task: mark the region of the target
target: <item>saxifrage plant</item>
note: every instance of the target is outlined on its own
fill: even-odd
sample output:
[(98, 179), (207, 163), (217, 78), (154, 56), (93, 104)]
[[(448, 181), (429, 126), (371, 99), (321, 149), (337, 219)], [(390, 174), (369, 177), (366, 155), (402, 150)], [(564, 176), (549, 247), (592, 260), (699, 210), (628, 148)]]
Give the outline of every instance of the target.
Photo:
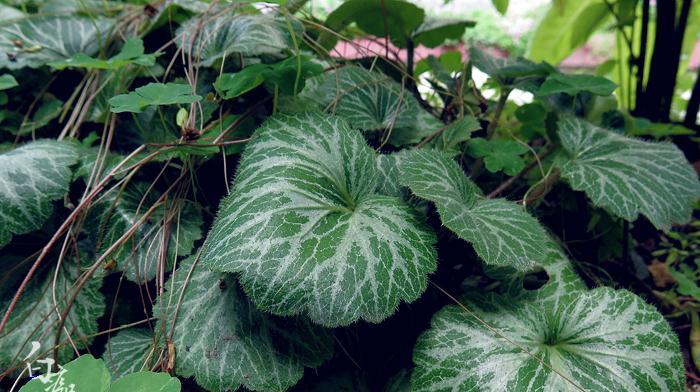
[[(310, 15), (294, 16), (302, 2), (277, 7), (193, 1), (133, 2), (31, 2), (20, 10), (9, 7), (0, 21), (1, 154), (0, 164), (0, 243), (5, 271), (1, 290), (0, 361), (3, 379), (23, 384), (39, 361), (65, 365), (67, 381), (80, 390), (151, 388), (180, 389), (180, 381), (146, 371), (168, 372), (182, 380), (184, 390), (291, 390), (484, 391), (681, 391), (684, 387), (683, 360), (677, 335), (655, 307), (625, 288), (601, 287), (568, 254), (547, 214), (553, 205), (570, 196), (584, 200), (582, 214), (593, 222), (567, 221), (568, 226), (594, 225), (600, 215), (629, 235), (628, 221), (666, 231), (689, 220), (700, 190), (696, 173), (674, 143), (631, 138), (612, 119), (620, 112), (605, 106), (616, 86), (602, 77), (564, 74), (550, 65), (519, 58), (500, 59), (474, 47), (466, 64), (452, 55), (413, 62), (416, 45), (434, 46), (460, 37), (472, 21), (432, 21), (421, 8), (403, 1), (349, 0), (328, 16), (325, 24)], [(409, 52), (406, 64), (380, 55), (351, 62), (330, 56), (328, 51), (346, 31), (385, 37)], [(398, 354), (384, 375), (358, 372), (351, 345), (381, 329), (399, 337)], [(471, 80), (473, 68), (489, 75), (495, 100), (486, 99)], [(514, 89), (532, 93), (533, 102), (518, 106), (507, 100)], [(76, 373), (83, 362), (104, 375), (90, 380)], [(104, 364), (87, 355), (68, 363), (87, 351), (102, 357)], [(35, 379), (25, 389), (41, 387)]]

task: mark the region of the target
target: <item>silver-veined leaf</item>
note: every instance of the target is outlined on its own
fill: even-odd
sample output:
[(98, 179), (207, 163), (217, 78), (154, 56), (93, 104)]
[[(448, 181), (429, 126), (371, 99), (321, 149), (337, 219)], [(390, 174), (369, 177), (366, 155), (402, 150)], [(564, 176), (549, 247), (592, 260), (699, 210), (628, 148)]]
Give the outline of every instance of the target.
[(52, 202), (66, 194), (72, 176), (70, 166), (74, 165), (78, 159), (77, 149), (72, 143), (45, 140), (41, 140), (26, 144), (16, 149), (0, 154), (0, 247), (8, 243), (13, 234), (23, 234), (40, 228), (50, 216), (53, 210)]
[(113, 380), (118, 379), (126, 375), (150, 369), (150, 365), (157, 360), (156, 346), (153, 333), (147, 329), (141, 328), (131, 328), (120, 331), (111, 337), (105, 346), (105, 350), (102, 356), (109, 370)]
[(298, 21), (267, 15), (238, 14), (234, 12), (225, 12), (215, 16), (206, 15), (198, 18), (193, 18), (183, 25), (179, 31), (175, 42), (180, 48), (200, 59), (203, 65), (210, 66), (217, 60), (227, 57), (238, 56), (251, 57), (263, 55), (281, 56), (293, 48), (292, 34), (296, 34), (296, 38), (299, 42), (303, 34), (303, 28)]
[(518, 270), (527, 270), (533, 267), (535, 261), (544, 258), (543, 247), (547, 240), (547, 235), (536, 219), (529, 215), (524, 208), (504, 199), (485, 199), (476, 185), (467, 178), (457, 163), (443, 153), (435, 150), (413, 150), (402, 159), (400, 165), (400, 182), (409, 188), (417, 196), (435, 203), (443, 224), (461, 238), (471, 243), (479, 256), (488, 264), (500, 266), (509, 266)]
[(201, 265), (194, 266), (192, 257), (182, 263), (171, 279), (166, 284), (167, 289), (154, 306), (154, 313), (160, 320), (156, 327), (156, 331), (163, 331), (174, 345), (176, 351), (175, 372), (182, 377), (193, 376), (199, 385), (211, 391), (236, 390), (242, 385), (253, 391), (284, 391), (293, 385), (302, 377), (305, 367), (316, 367), (331, 356), (333, 341), (329, 333), (302, 318), (276, 318), (257, 310), (240, 289), (233, 274), (211, 272)]
[[(177, 199), (161, 205), (140, 225), (134, 234), (110, 255), (117, 263), (118, 270), (125, 272), (125, 276), (133, 282), (144, 283), (155, 277), (159, 267), (167, 269), (173, 265), (176, 258), (190, 255), (196, 241), (202, 237), (202, 221), (201, 210), (198, 204), (184, 199)], [(115, 242), (144, 216), (147, 210), (158, 201), (159, 194), (145, 183), (133, 183), (120, 194), (113, 192), (104, 198), (100, 206), (99, 229), (105, 232), (100, 241), (104, 251)]]
[(313, 88), (306, 92), (305, 96), (317, 102), (327, 110), (343, 118), (355, 128), (366, 131), (381, 130), (391, 130), (390, 143), (397, 146), (419, 142), (423, 137), (428, 136), (443, 125), (439, 120), (423, 110), (411, 93), (386, 75), (377, 71), (370, 71), (358, 66), (346, 66), (319, 76)]
[(50, 62), (64, 60), (78, 53), (83, 53), (89, 56), (94, 55), (99, 49), (100, 43), (106, 44), (107, 35), (113, 24), (113, 20), (102, 18), (90, 18), (71, 15), (61, 16), (34, 16), (16, 20), (0, 26), (0, 54), (0, 68), (18, 69), (25, 67), (37, 68)]
[(563, 146), (570, 158), (560, 163), (561, 174), (575, 190), (584, 191), (596, 206), (604, 208), (612, 214), (630, 221), (635, 220), (640, 213), (644, 215), (659, 229), (667, 229), (674, 223), (685, 223), (690, 217), (693, 203), (700, 195), (700, 183), (695, 172), (686, 160), (683, 154), (675, 145), (666, 142), (658, 143), (625, 137), (578, 119), (571, 118), (560, 121), (559, 134)]
[(435, 269), (434, 235), (413, 209), (399, 198), (376, 193), (378, 174), (375, 151), (368, 147), (360, 133), (352, 129), (340, 118), (317, 113), (272, 117), (254, 135), (243, 155), (231, 193), (222, 203), (202, 254), (203, 263), (216, 270), (240, 273), (241, 283), (257, 306), (277, 314), (307, 313), (314, 322), (329, 326), (346, 325), (361, 318), (373, 322), (379, 322), (393, 313), (401, 300), (409, 302), (418, 298), (427, 286), (427, 275)]
[[(67, 302), (74, 295), (76, 282), (80, 274), (76, 259), (65, 259), (56, 274), (54, 269), (47, 271), (42, 280), (37, 279), (31, 282), (27, 290), (20, 299), (0, 337), (0, 367), (6, 369), (12, 366), (19, 366), (20, 370), (25, 366), (21, 361), (32, 351), (32, 340), (40, 343), (40, 349), (35, 353), (30, 361), (40, 358), (52, 357), (59, 324), (59, 316), (66, 308)], [(102, 284), (102, 279), (96, 277), (89, 280), (81, 289), (68, 313), (63, 329), (60, 334), (59, 342), (66, 343), (68, 331), (72, 340), (78, 348), (85, 348), (91, 341), (98, 328), (97, 319), (102, 316), (105, 309), (104, 296), (99, 290)], [(58, 360), (61, 364), (68, 362), (75, 354), (70, 344), (62, 344), (58, 349)], [(9, 297), (0, 307), (4, 313), (9, 303)], [(53, 287), (54, 275), (56, 276), (55, 293), (56, 302), (54, 304)]]
[(509, 295), (489, 294), (471, 297), (462, 301), (472, 314), (457, 306), (449, 305), (435, 315), (430, 329), (420, 335), (414, 350), (415, 369), (412, 376), (413, 391), (541, 391), (545, 392), (580, 391), (684, 391), (683, 362), (677, 337), (663, 317), (657, 310), (629, 291), (597, 288), (590, 291), (573, 291), (574, 295), (558, 298), (559, 292), (553, 290), (549, 296), (526, 296), (516, 299)]

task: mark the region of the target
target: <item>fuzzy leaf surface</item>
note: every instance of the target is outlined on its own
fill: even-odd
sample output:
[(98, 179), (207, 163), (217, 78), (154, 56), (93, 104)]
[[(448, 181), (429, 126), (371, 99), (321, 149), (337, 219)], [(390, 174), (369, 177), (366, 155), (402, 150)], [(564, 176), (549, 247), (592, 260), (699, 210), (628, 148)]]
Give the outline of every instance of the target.
[(573, 189), (585, 192), (595, 205), (605, 209), (614, 215), (630, 221), (635, 220), (639, 214), (645, 215), (658, 229), (667, 230), (673, 223), (685, 223), (691, 217), (692, 204), (700, 195), (700, 183), (695, 172), (682, 153), (675, 145), (666, 142), (656, 143), (625, 137), (595, 126), (582, 120), (570, 118), (560, 121), (559, 134), (563, 147), (568, 153), (569, 159), (560, 164), (562, 177), (566, 179)]
[(296, 39), (300, 41), (303, 33), (303, 26), (297, 21), (287, 20), (269, 15), (238, 14), (234, 12), (226, 12), (217, 16), (204, 16), (208, 19), (193, 18), (184, 24), (178, 32), (176, 43), (181, 49), (196, 48), (193, 53), (200, 57), (202, 65), (209, 66), (223, 57), (240, 56), (249, 57), (265, 55), (281, 56), (285, 51), (293, 48), (292, 34), (296, 34)]
[(165, 331), (166, 336), (171, 336), (177, 352), (175, 370), (178, 375), (185, 377), (193, 376), (198, 384), (204, 388), (213, 391), (236, 390), (242, 385), (253, 391), (284, 391), (293, 385), (302, 377), (305, 367), (316, 367), (332, 355), (333, 340), (327, 332), (304, 319), (294, 318), (276, 318), (257, 310), (240, 289), (234, 275), (210, 271), (200, 264), (194, 270), (191, 258), (181, 264), (167, 285), (168, 289), (154, 306), (154, 314), (160, 319), (156, 330)]
[[(102, 18), (92, 18), (62, 15), (64, 16), (34, 16), (16, 20), (0, 26), (0, 54), (0, 68), (18, 69), (24, 67), (37, 68), (50, 62), (64, 60), (78, 53), (83, 53), (89, 56), (94, 55), (99, 49), (99, 43), (104, 41), (113, 23), (111, 20)], [(16, 45), (18, 41), (22, 45)]]
[(680, 391), (684, 389), (683, 363), (677, 337), (663, 317), (656, 309), (628, 291), (608, 288), (597, 288), (590, 291), (573, 291), (578, 294), (559, 299), (560, 292), (554, 290), (547, 296), (524, 297), (516, 300), (511, 296), (494, 294), (472, 297), (463, 302), (484, 322), (497, 330), (498, 335), (459, 306), (448, 305), (435, 315), (430, 329), (420, 335), (414, 350), (415, 369), (412, 376), (413, 391), (541, 391), (545, 392), (580, 391)]
[(153, 333), (144, 328), (131, 328), (120, 331), (111, 337), (105, 347), (105, 351), (102, 357), (106, 364), (114, 381), (129, 374), (149, 369), (146, 362), (150, 357), (151, 361), (155, 360), (154, 355), (154, 338)]
[(456, 162), (443, 153), (433, 150), (413, 150), (401, 160), (401, 170), (400, 182), (409, 188), (417, 196), (435, 203), (442, 223), (461, 238), (471, 243), (479, 256), (488, 264), (502, 266), (509, 266), (518, 270), (526, 270), (532, 268), (534, 261), (544, 258), (543, 246), (547, 241), (546, 233), (537, 220), (528, 214), (522, 207), (503, 199), (485, 199), (476, 185), (468, 179)]
[[(20, 371), (24, 364), (20, 361), (31, 352), (31, 341), (40, 342), (41, 349), (33, 358), (39, 353), (43, 353), (45, 357), (52, 357), (53, 351), (48, 349), (53, 347), (58, 330), (59, 315), (66, 309), (67, 302), (75, 292), (74, 284), (80, 275), (75, 260), (67, 259), (62, 264), (56, 276), (56, 307), (53, 298), (53, 286), (54, 270), (48, 271), (43, 278), (32, 281), (15, 308), (3, 333), (0, 337), (0, 366), (4, 369), (13, 365), (20, 366)], [(105, 309), (104, 296), (99, 290), (102, 284), (101, 278), (91, 278), (77, 295), (65, 322), (65, 329), (59, 334), (61, 343), (67, 339), (66, 331), (70, 332), (71, 337), (78, 348), (83, 348), (92, 341), (91, 335), (95, 334), (98, 329), (97, 319), (103, 315)], [(64, 344), (58, 350), (58, 361), (62, 364), (68, 362), (75, 354), (70, 344)], [(7, 309), (9, 302), (9, 297), (0, 306), (3, 312)]]
[(66, 194), (72, 175), (70, 167), (78, 161), (78, 153), (75, 146), (67, 142), (41, 140), (28, 143), (16, 149), (0, 154), (0, 248), (8, 243), (13, 234), (23, 234), (40, 228), (50, 216), (53, 210), (52, 202), (62, 197)]
[(273, 117), (256, 132), (243, 155), (231, 193), (223, 201), (202, 255), (202, 261), (211, 269), (239, 273), (246, 292), (259, 307), (277, 314), (307, 313), (314, 322), (329, 326), (345, 325), (360, 319), (378, 322), (392, 314), (401, 300), (412, 302), (426, 289), (428, 274), (435, 270), (434, 235), (411, 207), (398, 198), (377, 193), (378, 175), (375, 152), (367, 146), (360, 133), (352, 129), (340, 118), (317, 113)]

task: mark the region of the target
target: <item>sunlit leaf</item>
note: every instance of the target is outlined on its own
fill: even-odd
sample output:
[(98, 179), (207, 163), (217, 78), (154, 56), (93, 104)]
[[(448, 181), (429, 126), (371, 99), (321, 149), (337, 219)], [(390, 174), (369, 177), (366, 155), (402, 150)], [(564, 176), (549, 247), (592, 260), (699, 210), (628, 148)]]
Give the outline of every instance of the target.
[(0, 90), (4, 90), (12, 88), (18, 86), (19, 84), (14, 77), (10, 74), (2, 74), (4, 75), (0, 75)]
[(618, 86), (606, 78), (592, 75), (578, 74), (572, 74), (552, 73), (547, 78), (537, 91), (537, 95), (544, 96), (560, 93), (571, 95), (575, 95), (581, 92), (588, 92), (592, 94), (603, 96), (610, 96)]

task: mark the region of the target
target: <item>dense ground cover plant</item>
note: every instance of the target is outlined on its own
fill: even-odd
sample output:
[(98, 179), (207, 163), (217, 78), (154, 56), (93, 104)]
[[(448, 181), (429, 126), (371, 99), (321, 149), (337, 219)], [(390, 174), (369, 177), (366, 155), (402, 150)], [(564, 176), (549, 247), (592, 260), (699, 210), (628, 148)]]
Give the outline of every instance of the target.
[[(81, 390), (228, 390), (547, 391), (682, 391), (685, 387), (684, 359), (676, 330), (633, 282), (611, 276), (632, 267), (630, 237), (641, 231), (666, 234), (655, 256), (695, 254), (694, 243), (672, 228), (690, 221), (700, 190), (696, 172), (671, 140), (646, 140), (627, 136), (611, 96), (617, 85), (599, 76), (564, 74), (551, 65), (518, 58), (497, 58), (484, 49), (471, 48), (468, 62), (449, 53), (414, 63), (413, 49), (461, 38), (471, 21), (430, 19), (420, 7), (400, 0), (349, 0), (321, 21), (301, 10), (303, 2), (272, 5), (174, 0), (155, 3), (46, 1), (1, 6), (0, 33), (0, 243), (5, 271), (1, 284), (0, 363), (2, 387), (42, 388), (41, 378), (26, 383), (36, 363), (61, 364), (65, 382)], [(348, 36), (368, 34), (389, 40), (409, 56), (404, 63), (385, 53), (351, 62), (330, 55), (335, 44)], [(690, 258), (677, 268), (670, 265), (684, 295), (695, 294)], [(494, 99), (487, 99), (470, 78), (473, 68), (487, 74)], [(532, 94), (532, 102), (518, 106), (507, 99), (515, 89)], [(621, 261), (623, 268), (599, 263), (612, 258)], [(697, 324), (697, 309), (685, 310)]]

